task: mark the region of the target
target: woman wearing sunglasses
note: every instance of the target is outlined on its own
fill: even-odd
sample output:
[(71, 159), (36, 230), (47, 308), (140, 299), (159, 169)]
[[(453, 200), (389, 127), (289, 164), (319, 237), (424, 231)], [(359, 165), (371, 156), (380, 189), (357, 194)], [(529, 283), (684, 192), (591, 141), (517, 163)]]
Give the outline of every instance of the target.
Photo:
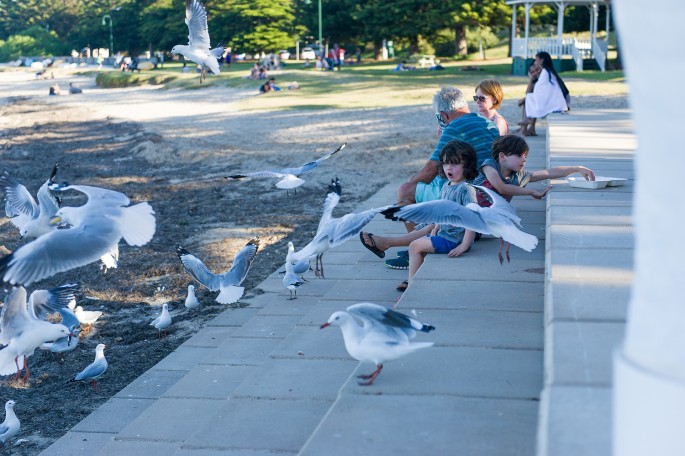
[(508, 134), (508, 124), (506, 120), (497, 110), (500, 106), (504, 96), (502, 88), (498, 81), (494, 80), (482, 80), (476, 88), (476, 95), (472, 98), (476, 102), (479, 114), (496, 125), (501, 136)]

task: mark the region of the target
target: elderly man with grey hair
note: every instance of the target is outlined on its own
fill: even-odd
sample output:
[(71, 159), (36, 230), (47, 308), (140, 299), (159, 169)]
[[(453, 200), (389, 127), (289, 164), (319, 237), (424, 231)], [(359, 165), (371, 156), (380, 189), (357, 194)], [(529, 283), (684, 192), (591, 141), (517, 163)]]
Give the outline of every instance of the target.
[(447, 179), (438, 176), (439, 160), (439, 155), (444, 146), (451, 141), (457, 139), (467, 142), (475, 149), (477, 156), (477, 166), (479, 170), (483, 161), (491, 157), (491, 148), (493, 140), (500, 135), (496, 125), (475, 113), (471, 113), (463, 93), (458, 89), (451, 87), (444, 87), (433, 96), (433, 106), (439, 126), (442, 131), (438, 144), (427, 162), (418, 173), (413, 176), (401, 186), (398, 192), (398, 200), (405, 204), (434, 200), (439, 198), (441, 188)]

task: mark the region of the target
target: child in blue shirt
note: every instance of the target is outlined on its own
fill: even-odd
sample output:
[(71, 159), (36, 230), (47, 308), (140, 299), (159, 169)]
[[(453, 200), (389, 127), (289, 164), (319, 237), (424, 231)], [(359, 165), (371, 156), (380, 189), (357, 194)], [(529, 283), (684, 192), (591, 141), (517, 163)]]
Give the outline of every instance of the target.
[[(452, 257), (460, 256), (469, 250), (475, 238), (475, 233), (460, 226), (446, 225), (442, 226), (432, 224), (417, 226), (414, 231), (400, 236), (391, 237), (375, 236), (371, 233), (360, 232), (360, 238), (363, 245), (382, 259), (385, 255), (385, 250), (391, 247), (402, 246), (409, 246), (409, 256), (408, 279), (398, 286), (398, 291), (404, 291), (423, 262), (425, 255), (429, 253), (445, 253)], [(444, 146), (439, 155), (440, 164), (438, 173), (447, 180), (441, 189), (440, 198), (454, 201), (465, 206), (470, 203), (477, 203), (475, 189), (466, 183), (477, 176), (477, 155), (472, 146), (462, 140), (452, 140)]]
[[(492, 159), (487, 159), (482, 163), (478, 177), (474, 180), (473, 184), (482, 186), (492, 189), (509, 201), (516, 195), (528, 195), (541, 200), (551, 189), (551, 185), (542, 190), (536, 190), (524, 188), (528, 183), (568, 176), (575, 173), (580, 173), (587, 180), (595, 181), (595, 174), (591, 169), (581, 166), (560, 166), (544, 170), (528, 171), (524, 169), (529, 149), (525, 139), (517, 135), (506, 135), (494, 139), (492, 146)], [(489, 201), (482, 196), (481, 192), (477, 192), (479, 206), (490, 206)]]

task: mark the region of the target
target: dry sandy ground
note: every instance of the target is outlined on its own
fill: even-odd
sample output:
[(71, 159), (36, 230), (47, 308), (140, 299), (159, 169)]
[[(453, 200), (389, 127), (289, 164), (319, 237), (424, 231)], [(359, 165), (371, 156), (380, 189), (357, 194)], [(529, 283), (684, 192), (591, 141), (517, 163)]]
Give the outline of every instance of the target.
[[(85, 89), (83, 95), (47, 97), (50, 81), (35, 81), (32, 73), (0, 71), (0, 164), (34, 192), (47, 178), (54, 162), (60, 162), (58, 180), (105, 187), (126, 193), (135, 202), (148, 201), (156, 211), (157, 231), (153, 240), (141, 249), (121, 244), (120, 268), (104, 273), (94, 264), (61, 274), (37, 284), (42, 289), (78, 279), (84, 285), (80, 303), (87, 308), (103, 310), (105, 314), (62, 362), (39, 350), (30, 359), (32, 377), (28, 387), (7, 380), (0, 384), (0, 401), (14, 399), (22, 427), (19, 438), (26, 440), (12, 450), (16, 454), (36, 454), (203, 326), (207, 320), (226, 308), (214, 302), (214, 294), (197, 288), (202, 307), (189, 312), (183, 306), (187, 285), (192, 282), (175, 255), (175, 246), (180, 244), (205, 261), (210, 270), (222, 272), (229, 268), (234, 254), (253, 236), (261, 237), (261, 247), (246, 282), (246, 295), (236, 306), (249, 306), (250, 298), (261, 291), (255, 286), (283, 263), (288, 240), (302, 247), (315, 232), (328, 181), (337, 175), (342, 181), (343, 196), (336, 215), (347, 213), (385, 184), (403, 179), (421, 166), (436, 143), (435, 123), (430, 105), (396, 108), (335, 110), (237, 111), (235, 102), (255, 93), (222, 88), (195, 90), (162, 90), (152, 87), (106, 90), (97, 88), (91, 78), (59, 74), (63, 90), (71, 80)], [(290, 196), (274, 187), (275, 181), (226, 182), (223, 175), (304, 164), (338, 147), (347, 141), (347, 148), (304, 177), (306, 183)], [(94, 391), (86, 384), (65, 383), (92, 360), (97, 343), (106, 343), (109, 369)], [(155, 329), (148, 324), (168, 301), (174, 322), (167, 338), (159, 340)], [(0, 220), (0, 247), (5, 253), (23, 245), (15, 228), (4, 218)], [(625, 98), (577, 98), (574, 107), (625, 107)], [(508, 100), (500, 111), (515, 125), (518, 111), (513, 100)], [(76, 194), (64, 200), (68, 206), (82, 203)]]

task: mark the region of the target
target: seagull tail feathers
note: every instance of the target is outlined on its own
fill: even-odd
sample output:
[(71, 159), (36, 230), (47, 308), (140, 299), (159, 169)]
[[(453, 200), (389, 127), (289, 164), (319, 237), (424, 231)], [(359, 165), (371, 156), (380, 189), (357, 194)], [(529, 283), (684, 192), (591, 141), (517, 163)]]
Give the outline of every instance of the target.
[(517, 230), (518, 232), (514, 233), (506, 238), (505, 241), (509, 242), (526, 251), (531, 252), (536, 247), (538, 243), (538, 239), (533, 235)]
[(229, 304), (237, 302), (242, 296), (244, 292), (244, 287), (234, 286), (230, 286), (226, 287), (222, 287), (219, 295), (217, 296), (216, 301), (222, 304)]
[[(14, 357), (14, 353), (6, 348), (0, 351), (0, 376), (4, 376), (9, 375), (16, 373), (16, 367)], [(20, 355), (17, 359), (17, 363), (19, 366), (23, 366), (24, 355)]]
[(129, 245), (136, 246), (141, 246), (147, 244), (152, 238), (156, 229), (156, 221), (154, 215), (154, 211), (148, 203), (144, 202), (135, 205), (128, 208), (123, 212), (121, 223), (123, 237)]

